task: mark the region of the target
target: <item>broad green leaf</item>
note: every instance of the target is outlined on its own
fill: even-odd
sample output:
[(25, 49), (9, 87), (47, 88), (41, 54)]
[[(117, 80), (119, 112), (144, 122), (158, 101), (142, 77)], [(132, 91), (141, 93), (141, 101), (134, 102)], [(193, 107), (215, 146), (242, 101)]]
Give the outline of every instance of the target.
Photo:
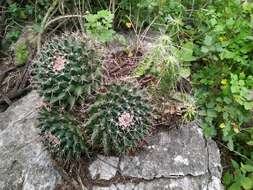
[(182, 78), (187, 78), (191, 75), (191, 71), (189, 67), (184, 67), (180, 69), (179, 74)]
[(242, 190), (239, 183), (237, 182), (238, 183), (234, 183), (227, 189), (230, 190)]
[(252, 190), (253, 186), (253, 182), (250, 178), (246, 177), (242, 178), (240, 182), (244, 189), (247, 190)]
[(233, 175), (230, 173), (228, 172), (227, 171), (223, 177), (223, 182), (226, 186), (230, 185), (233, 181)]
[(247, 172), (253, 172), (253, 165), (246, 164), (242, 164), (241, 167), (243, 169)]
[(239, 169), (240, 166), (239, 165), (235, 160), (231, 160), (232, 165), (234, 169)]
[(180, 55), (179, 59), (186, 62), (190, 62), (196, 60), (196, 57), (193, 56), (193, 50), (194, 46), (193, 42), (189, 41), (190, 42), (186, 42), (184, 45), (183, 44), (179, 54)]

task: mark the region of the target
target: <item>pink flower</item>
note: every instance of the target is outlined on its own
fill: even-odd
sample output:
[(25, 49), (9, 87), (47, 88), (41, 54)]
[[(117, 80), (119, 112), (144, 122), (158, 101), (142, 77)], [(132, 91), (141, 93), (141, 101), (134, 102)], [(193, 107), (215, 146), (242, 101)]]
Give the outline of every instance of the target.
[(118, 119), (118, 125), (124, 129), (128, 128), (134, 123), (133, 119), (133, 115), (129, 114), (131, 113), (125, 112), (121, 114)]
[(53, 70), (56, 72), (60, 71), (64, 69), (65, 65), (67, 62), (66, 58), (63, 56), (57, 56), (54, 61), (53, 64)]

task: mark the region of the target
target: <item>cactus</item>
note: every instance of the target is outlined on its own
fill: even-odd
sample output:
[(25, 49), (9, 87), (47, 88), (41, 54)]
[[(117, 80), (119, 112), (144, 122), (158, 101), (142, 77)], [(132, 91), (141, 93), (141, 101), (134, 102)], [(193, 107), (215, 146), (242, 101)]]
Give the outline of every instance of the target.
[(131, 83), (119, 82), (121, 83), (109, 84), (105, 85), (103, 91), (97, 93), (94, 104), (90, 106), (87, 112), (89, 118), (85, 124), (87, 134), (91, 139), (92, 146), (98, 148), (102, 148), (105, 154), (114, 153), (119, 154), (126, 153), (130, 149), (136, 147), (141, 140), (148, 134), (151, 128), (151, 107), (148, 99), (145, 95), (145, 91), (138, 88)]
[(57, 107), (51, 108), (44, 108), (40, 111), (39, 115), (39, 127), (41, 130), (41, 135), (43, 138), (45, 144), (51, 152), (56, 153), (60, 158), (69, 159), (78, 159), (83, 154), (88, 155), (88, 146), (76, 120), (70, 114), (65, 112)]
[(94, 50), (90, 48), (80, 39), (72, 35), (68, 36), (64, 35), (61, 37), (55, 38), (48, 42), (43, 48), (38, 56), (38, 58), (34, 61), (33, 66), (34, 83), (44, 100), (53, 104), (73, 108), (74, 105), (86, 99), (88, 95), (92, 93), (96, 89), (100, 82), (100, 71), (99, 60)]

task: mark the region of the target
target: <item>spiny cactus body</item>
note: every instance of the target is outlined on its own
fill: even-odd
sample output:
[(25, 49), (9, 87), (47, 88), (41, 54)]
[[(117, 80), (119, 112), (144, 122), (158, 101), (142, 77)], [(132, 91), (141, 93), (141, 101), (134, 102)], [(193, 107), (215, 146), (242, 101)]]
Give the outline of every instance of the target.
[(141, 140), (148, 134), (151, 128), (151, 108), (149, 104), (149, 100), (144, 96), (145, 92), (136, 87), (129, 83), (118, 83), (114, 84), (105, 85), (103, 92), (98, 93), (95, 100), (95, 103), (91, 105), (87, 112), (89, 117), (89, 118), (85, 125), (88, 134), (91, 138), (92, 145), (96, 147), (97, 146), (103, 149), (104, 153), (109, 154), (107, 153), (113, 152), (118, 154), (125, 153), (128, 149), (136, 147)]
[(55, 153), (60, 157), (64, 159), (75, 159), (79, 158), (83, 154), (88, 155), (88, 146), (82, 133), (80, 127), (79, 129), (78, 124), (75, 120), (69, 113), (65, 113), (58, 108), (54, 107), (55, 108), (43, 108), (40, 112), (39, 122), (39, 126), (41, 130), (41, 135), (43, 138), (45, 143), (49, 150)]
[(34, 68), (33, 72), (34, 76), (34, 82), (40, 93), (44, 98), (44, 100), (50, 103), (72, 108), (75, 104), (83, 100), (92, 92), (96, 89), (100, 82), (100, 71), (99, 60), (94, 50), (90, 48), (78, 38), (73, 36), (68, 36), (64, 35), (61, 37), (55, 38), (45, 45), (41, 51), (38, 57), (33, 64)]

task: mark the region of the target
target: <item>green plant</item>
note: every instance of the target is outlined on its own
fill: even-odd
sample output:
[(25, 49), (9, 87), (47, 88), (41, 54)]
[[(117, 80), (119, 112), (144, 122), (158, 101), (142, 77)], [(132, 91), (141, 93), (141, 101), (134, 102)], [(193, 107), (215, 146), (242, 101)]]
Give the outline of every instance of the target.
[(99, 41), (104, 42), (102, 43), (107, 42), (112, 40), (115, 33), (113, 29), (112, 30), (112, 25), (114, 16), (110, 11), (104, 10), (100, 10), (102, 11), (98, 11), (97, 14), (90, 14), (90, 13), (85, 16), (86, 22), (85, 24), (86, 30), (88, 34), (89, 35)]
[(22, 65), (26, 63), (28, 59), (29, 55), (29, 51), (28, 48), (25, 43), (17, 43), (15, 47), (15, 64), (20, 65)]
[(190, 94), (177, 92), (172, 96), (177, 102), (178, 100), (178, 107), (180, 107), (180, 111), (179, 112), (182, 116), (182, 122), (184, 123), (188, 123), (193, 121), (196, 120), (197, 117), (199, 113), (198, 114), (198, 109), (195, 97), (191, 96)]
[(176, 54), (175, 55), (176, 48), (172, 46), (172, 44), (171, 39), (166, 35), (162, 35), (164, 36), (160, 37), (143, 60), (134, 71), (133, 74), (136, 77), (142, 77), (142, 76), (150, 74), (157, 77), (157, 84), (159, 91), (160, 89), (163, 94), (168, 94), (171, 90), (175, 89), (176, 83), (179, 81), (180, 77), (180, 72), (181, 66), (179, 62), (178, 61)]
[(233, 172), (229, 171), (226, 172), (223, 177), (223, 182), (228, 188), (228, 190), (242, 190), (240, 189), (247, 190), (251, 190), (253, 187), (253, 164), (251, 163), (247, 163), (245, 164), (241, 163), (240, 165), (234, 160), (232, 160)]
[(39, 92), (43, 97), (45, 101), (55, 104), (72, 108), (76, 104), (80, 103), (80, 101), (86, 100), (88, 95), (95, 91), (100, 82), (100, 62), (94, 50), (84, 43), (77, 37), (73, 35), (67, 36), (66, 34), (61, 37), (57, 37), (46, 44), (43, 48), (37, 59), (33, 62), (34, 84), (38, 88)]
[(137, 147), (138, 143), (143, 140), (146, 135), (148, 135), (151, 128), (151, 108), (148, 100), (145, 96), (144, 90), (141, 90), (129, 83), (121, 82), (120, 83), (110, 84), (105, 85), (101, 92), (97, 94), (95, 100), (94, 104), (92, 104), (87, 112), (89, 118), (85, 125), (88, 135), (91, 136), (91, 140), (93, 147), (98, 147), (103, 149), (104, 153), (108, 154), (112, 152), (120, 154), (127, 152), (129, 149)]
[(55, 153), (59, 157), (63, 159), (78, 159), (83, 154), (88, 155), (88, 147), (87, 142), (85, 138), (82, 133), (82, 129), (80, 128), (78, 123), (71, 114), (66, 112), (58, 107), (54, 107), (52, 108), (43, 108), (39, 113), (39, 127), (41, 130), (41, 135), (43, 138), (45, 144), (51, 152)]
[[(253, 3), (247, 1), (243, 2), (233, 0), (233, 1), (226, 0), (224, 1), (218, 0), (209, 5), (207, 8), (194, 13), (195, 22), (193, 26), (195, 30), (193, 38), (195, 43), (194, 50), (196, 61), (192, 67), (195, 72), (193, 76), (193, 82), (202, 120), (202, 126), (206, 136), (213, 136), (219, 135), (222, 141), (226, 143), (226, 147), (233, 153), (233, 158), (242, 165), (240, 166), (231, 168), (230, 174), (225, 173), (224, 180), (224, 184), (231, 190), (248, 189), (252, 189), (249, 178), (251, 171), (244, 172), (242, 167), (253, 163), (248, 160), (252, 159), (252, 148), (247, 143), (252, 141), (252, 136), (248, 135), (245, 139), (245, 126), (250, 128), (246, 130), (251, 130), (253, 126), (248, 126), (252, 118), (252, 107), (253, 109), (252, 93), (253, 83), (252, 78), (253, 74), (252, 59), (253, 48), (252, 43), (253, 38), (252, 31), (253, 27), (252, 22)], [(231, 177), (231, 180), (226, 179)]]

